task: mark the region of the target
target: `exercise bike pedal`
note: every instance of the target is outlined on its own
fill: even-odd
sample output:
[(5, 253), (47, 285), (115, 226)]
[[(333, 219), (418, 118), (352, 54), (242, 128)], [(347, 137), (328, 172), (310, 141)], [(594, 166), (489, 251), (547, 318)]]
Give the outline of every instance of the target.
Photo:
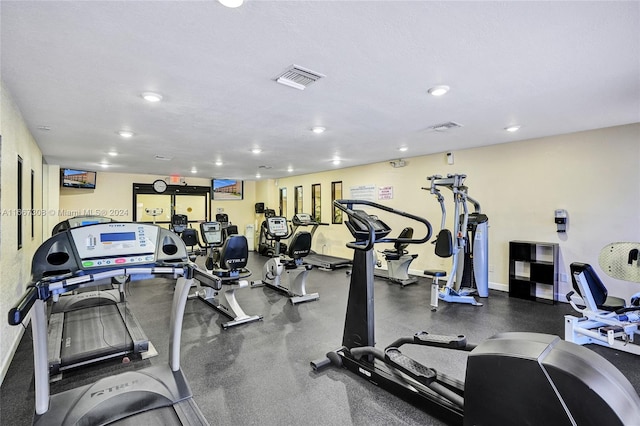
[(421, 345), (439, 347), (453, 349), (464, 349), (467, 345), (466, 337), (462, 335), (453, 336), (449, 335), (441, 335), (431, 334), (422, 330), (414, 335), (414, 343)]
[(427, 386), (436, 380), (437, 376), (436, 371), (423, 365), (403, 354), (396, 348), (387, 348), (385, 351), (385, 358), (387, 364), (401, 371), (420, 383)]

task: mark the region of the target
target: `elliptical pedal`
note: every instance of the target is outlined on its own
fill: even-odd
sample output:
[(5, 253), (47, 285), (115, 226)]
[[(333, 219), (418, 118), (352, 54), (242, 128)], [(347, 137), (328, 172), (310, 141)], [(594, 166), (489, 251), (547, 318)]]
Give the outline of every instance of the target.
[(408, 375), (423, 385), (427, 386), (436, 380), (437, 375), (436, 371), (423, 365), (403, 354), (396, 348), (387, 348), (385, 351), (385, 356), (387, 364), (399, 370)]
[(439, 347), (454, 349), (461, 349), (467, 346), (466, 336), (462, 335), (453, 336), (449, 335), (441, 335), (431, 334), (422, 330), (414, 335), (414, 344)]

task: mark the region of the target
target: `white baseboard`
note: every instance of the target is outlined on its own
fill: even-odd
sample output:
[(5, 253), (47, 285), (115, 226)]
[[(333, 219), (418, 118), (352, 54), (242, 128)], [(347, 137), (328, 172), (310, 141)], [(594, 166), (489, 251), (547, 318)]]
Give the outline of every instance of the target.
[[(489, 289), (507, 292), (509, 291), (509, 287), (508, 284), (499, 283), (495, 282), (489, 282)], [(424, 277), (425, 276), (424, 271), (421, 270), (409, 269), (409, 274), (411, 275)]]

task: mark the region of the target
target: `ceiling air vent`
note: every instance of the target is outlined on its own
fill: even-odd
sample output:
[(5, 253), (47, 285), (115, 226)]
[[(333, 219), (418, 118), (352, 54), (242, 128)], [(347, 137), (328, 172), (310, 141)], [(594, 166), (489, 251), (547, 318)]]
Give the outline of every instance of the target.
[(325, 77), (324, 75), (314, 71), (309, 70), (294, 64), (275, 78), (276, 82), (301, 90), (303, 90), (308, 86), (321, 78)]
[(429, 130), (440, 132), (444, 132), (450, 129), (454, 128), (458, 128), (462, 127), (462, 125), (458, 123), (451, 121), (450, 122), (438, 123), (440, 124), (433, 125), (428, 127), (428, 131)]
[(169, 161), (173, 159), (170, 157), (165, 156), (161, 155), (155, 155), (155, 158), (156, 160)]

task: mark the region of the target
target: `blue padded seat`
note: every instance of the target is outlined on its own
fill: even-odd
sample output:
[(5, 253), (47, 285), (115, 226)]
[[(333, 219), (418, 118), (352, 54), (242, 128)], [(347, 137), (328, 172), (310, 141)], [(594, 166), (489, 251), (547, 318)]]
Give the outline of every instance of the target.
[(570, 268), (574, 290), (581, 296), (583, 296), (576, 281), (575, 275), (582, 272), (588, 284), (594, 300), (598, 308), (607, 311), (614, 311), (625, 307), (626, 303), (624, 299), (612, 296), (608, 296), (608, 291), (591, 265), (578, 262), (570, 263)]

